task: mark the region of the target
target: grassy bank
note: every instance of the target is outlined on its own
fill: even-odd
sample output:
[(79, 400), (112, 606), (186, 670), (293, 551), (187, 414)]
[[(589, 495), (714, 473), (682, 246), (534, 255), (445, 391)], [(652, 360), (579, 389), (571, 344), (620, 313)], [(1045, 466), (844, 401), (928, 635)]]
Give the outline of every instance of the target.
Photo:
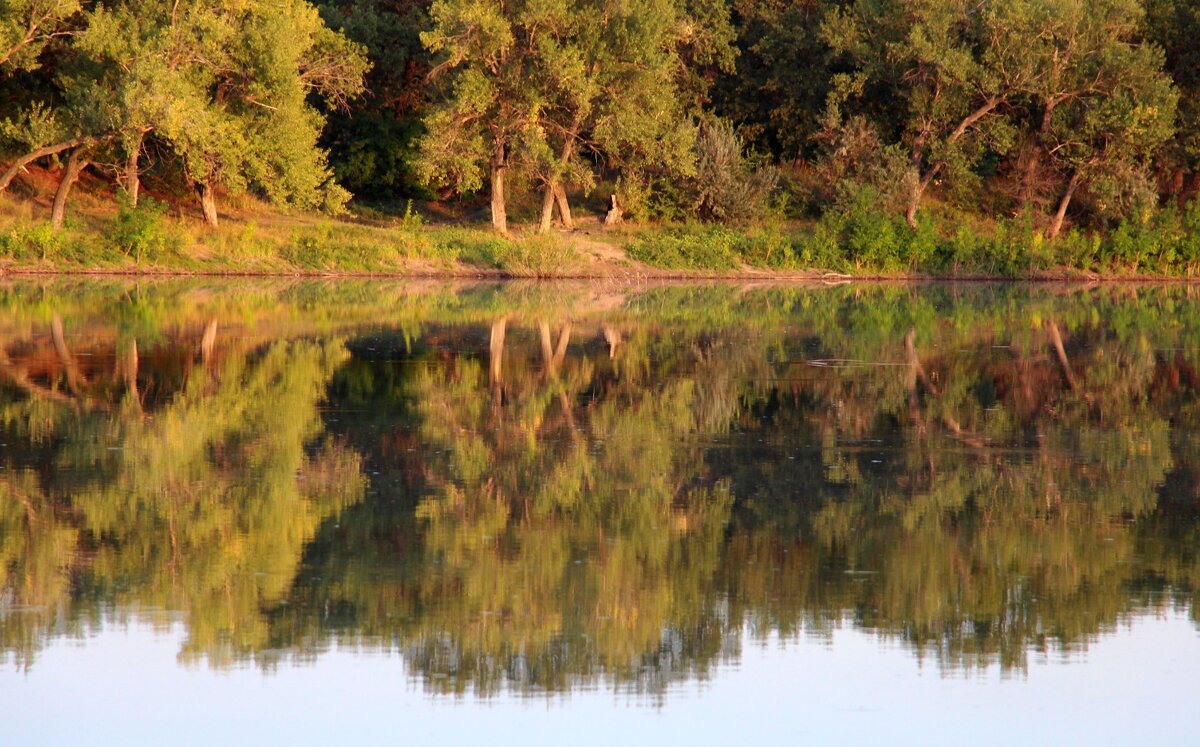
[(146, 200), (141, 206), (78, 212), (57, 232), (47, 222), (21, 212), (25, 205), (7, 201), (0, 217), (0, 268), (12, 272), (242, 273), (247, 274), (491, 274), (532, 277), (576, 272), (584, 259), (560, 236), (505, 239), (481, 227), (447, 225), (427, 226), (414, 216), (384, 222), (281, 214), (259, 208), (242, 211), (213, 229), (189, 217), (172, 216), (164, 205)]
[(629, 227), (609, 232), (593, 221), (578, 231), (537, 236), (519, 231), (505, 239), (484, 226), (426, 222), (412, 212), (400, 217), (340, 219), (281, 214), (255, 206), (240, 210), (215, 230), (149, 199), (136, 209), (101, 201), (77, 213), (57, 232), (24, 203), (5, 199), (0, 207), (0, 269), (9, 272), (108, 272), (131, 273), (471, 275), (527, 277), (802, 275), (985, 277), (1008, 278), (1073, 277), (1200, 277), (1200, 201), (1183, 213), (1167, 209), (1115, 227), (1106, 233), (1069, 232), (1055, 241), (1045, 240), (1029, 218), (983, 223), (966, 216), (930, 215), (913, 230), (898, 218), (865, 207), (828, 214), (819, 221), (734, 228), (700, 224)]

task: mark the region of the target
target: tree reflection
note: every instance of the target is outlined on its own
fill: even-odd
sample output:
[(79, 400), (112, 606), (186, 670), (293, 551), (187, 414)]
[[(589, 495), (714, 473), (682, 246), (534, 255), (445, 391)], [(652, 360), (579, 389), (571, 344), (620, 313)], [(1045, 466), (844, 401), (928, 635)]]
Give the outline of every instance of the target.
[[(48, 637), (101, 623), (107, 610), (182, 612), (188, 635), (181, 657), (214, 663), (316, 656), (331, 645), (400, 651), (412, 673), (440, 692), (561, 691), (602, 682), (660, 694), (673, 680), (705, 676), (750, 636), (819, 634), (850, 624), (898, 639), (944, 666), (1025, 666), (1029, 652), (1077, 648), (1140, 612), (1192, 604), (1200, 573), (1197, 353), (1200, 349), (1200, 310), (1186, 290), (1056, 293), (884, 288), (763, 289), (669, 288), (556, 303), (538, 291), (486, 289), (447, 298), (407, 297), (376, 313), (387, 322), (330, 327), (341, 299), (302, 291), (264, 314), (275, 326), (249, 335), (236, 296), (182, 317), (129, 315), (86, 348), (70, 334), (76, 317), (47, 308), (2, 344), (4, 468), (0, 482), (0, 629), (4, 647), (24, 663)], [(349, 293), (348, 319), (374, 295)]]
[[(186, 660), (202, 654), (217, 664), (268, 647), (269, 637), (263, 609), (285, 601), (303, 549), (321, 523), (361, 497), (364, 484), (357, 456), (323, 435), (317, 408), (331, 374), (348, 356), (340, 345), (298, 341), (270, 343), (252, 350), (228, 349), (218, 368), (196, 366), (169, 397), (160, 392), (161, 406), (144, 412), (134, 386), (129, 354), (113, 356), (124, 367), (116, 374), (130, 389), (113, 405), (94, 399), (107, 383), (81, 374), (55, 320), (54, 343), (71, 398), (33, 397), (12, 399), (2, 409), (7, 442), (31, 442), (30, 454), (10, 453), (0, 486), (7, 495), (0, 505), (0, 557), (7, 572), (8, 613), (0, 620), (6, 643), (23, 661), (36, 646), (39, 628), (76, 630), (98, 614), (96, 604), (182, 612), (190, 635), (181, 654)], [(153, 350), (152, 361), (178, 357), (179, 343)], [(212, 356), (213, 344), (207, 344), (201, 362)]]

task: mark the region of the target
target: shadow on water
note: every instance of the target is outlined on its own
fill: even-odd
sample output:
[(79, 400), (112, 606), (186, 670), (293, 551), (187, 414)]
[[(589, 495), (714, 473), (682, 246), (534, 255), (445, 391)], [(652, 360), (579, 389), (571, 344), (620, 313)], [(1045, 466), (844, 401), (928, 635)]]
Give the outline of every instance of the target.
[(0, 286), (0, 642), (4, 657), (31, 668), (48, 640), (167, 612), (185, 621), (181, 659), (222, 667), (252, 660), (265, 667), (318, 657), (332, 648), (396, 652), (434, 692), (563, 691), (604, 682), (652, 694), (737, 657), (746, 637), (827, 635), (842, 625), (873, 631), (948, 669), (990, 666), (1021, 670), (1032, 652), (1072, 651), (1141, 615), (1183, 608), (1195, 618), (1200, 564), (1200, 412), (1197, 402), (1200, 298), (1192, 286), (1075, 288), (1058, 286), (861, 286), (817, 287), (376, 284), (371, 282), (57, 282)]

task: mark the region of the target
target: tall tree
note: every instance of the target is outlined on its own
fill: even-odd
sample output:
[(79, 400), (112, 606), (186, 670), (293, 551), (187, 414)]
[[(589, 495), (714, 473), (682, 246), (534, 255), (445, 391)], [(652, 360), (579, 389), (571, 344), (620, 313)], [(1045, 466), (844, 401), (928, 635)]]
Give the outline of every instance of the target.
[(1122, 189), (1116, 182), (1132, 185), (1146, 182), (1145, 169), (1153, 152), (1172, 136), (1177, 96), (1163, 70), (1163, 54), (1159, 48), (1141, 42), (1144, 13), (1138, 0), (1104, 0), (1100, 2), (1068, 1), (1029, 3), (1024, 48), (1034, 72), (1027, 86), (1027, 126), (1018, 195), (1023, 203), (1032, 204), (1046, 184), (1057, 192), (1056, 207), (1046, 232), (1052, 238), (1059, 233), (1067, 210), (1080, 187), (1103, 187), (1111, 201)]
[(323, 140), (330, 152), (330, 163), (340, 183), (357, 197), (385, 201), (421, 193), (422, 185), (413, 167), (421, 128), (420, 117), (427, 98), (426, 80), (430, 67), (430, 55), (421, 43), (420, 32), (428, 28), (430, 0), (318, 0), (316, 4), (328, 26), (364, 47), (371, 63), (362, 96), (353, 101), (349, 109), (330, 112)]
[(590, 165), (579, 157), (586, 151), (629, 169), (645, 168), (649, 163), (676, 173), (690, 170), (695, 132), (687, 121), (681, 91), (687, 81), (680, 79), (684, 52), (698, 24), (686, 23), (671, 0), (657, 0), (632, 6), (615, 0), (576, 0), (568, 5), (556, 32), (539, 44), (537, 55), (538, 75), (547, 87), (546, 103), (540, 109), (540, 122), (555, 150), (550, 160), (540, 165), (544, 191), (540, 231), (548, 230), (555, 204), (564, 227), (574, 227), (565, 185), (572, 181), (587, 189), (594, 181)]
[(722, 26), (718, 6), (708, 1), (689, 4), (663, 0), (633, 5), (612, 0), (521, 1), (487, 4), (458, 0), (436, 0), (430, 10), (432, 29), (421, 37), (438, 59), (431, 76), (444, 87), (442, 100), (427, 114), (420, 169), (427, 179), (467, 192), (481, 187), (487, 172), (493, 227), (507, 233), (506, 179), (514, 169), (543, 182), (545, 192), (544, 227), (556, 202), (566, 224), (571, 221), (563, 183), (571, 178), (586, 185), (591, 176), (577, 159), (585, 147), (616, 163), (645, 161), (686, 166), (694, 129), (684, 125), (688, 94), (708, 88), (697, 72), (701, 66), (731, 61), (727, 14)]
[(736, 74), (722, 77), (717, 83), (714, 95), (717, 112), (735, 122), (741, 134), (759, 147), (782, 159), (796, 160), (813, 154), (812, 134), (819, 129), (834, 69), (829, 48), (821, 34), (821, 21), (836, 3), (828, 0), (732, 0), (733, 20), (737, 33), (737, 51)]
[(980, 3), (969, 0), (930, 2), (926, 0), (859, 0), (843, 9), (835, 9), (825, 20), (822, 31), (829, 46), (849, 63), (852, 72), (840, 76), (845, 82), (838, 87), (856, 100), (858, 110), (874, 113), (876, 121), (895, 115), (902, 123), (896, 135), (906, 145), (910, 159), (905, 217), (912, 226), (928, 186), (938, 177), (967, 177), (991, 138), (1005, 137), (1003, 114), (1006, 106), (1027, 84), (1032, 71), (1022, 48), (1021, 3)]
[(68, 150), (103, 147), (112, 151), (105, 160), (121, 163), (118, 172), (127, 193), (135, 201), (139, 190), (139, 159), (145, 139), (152, 136), (174, 154), (183, 177), (196, 187), (206, 222), (217, 225), (215, 189), (219, 184), (232, 189), (255, 188), (275, 204), (312, 208), (338, 208), (349, 196), (334, 183), (323, 153), (317, 146), (322, 119), (306, 99), (313, 92), (337, 106), (360, 91), (366, 63), (359, 49), (323, 25), (315, 9), (304, 0), (254, 1), (236, 4), (213, 4), (197, 0), (167, 4), (150, 0), (125, 0), (91, 8), (71, 48), (72, 58), (58, 77), (63, 104), (48, 114), (39, 130), (45, 142), (31, 142), (29, 152), (16, 161), (0, 183), (4, 189), (15, 169), (37, 158)]
[(1156, 155), (1157, 165), (1168, 172), (1167, 192), (1177, 197), (1181, 201), (1200, 192), (1200, 46), (1196, 40), (1200, 38), (1200, 3), (1195, 0), (1147, 0), (1145, 4), (1146, 12), (1146, 39), (1163, 48), (1165, 55), (1165, 67), (1179, 93), (1178, 115), (1176, 121), (1176, 135), (1173, 141)]

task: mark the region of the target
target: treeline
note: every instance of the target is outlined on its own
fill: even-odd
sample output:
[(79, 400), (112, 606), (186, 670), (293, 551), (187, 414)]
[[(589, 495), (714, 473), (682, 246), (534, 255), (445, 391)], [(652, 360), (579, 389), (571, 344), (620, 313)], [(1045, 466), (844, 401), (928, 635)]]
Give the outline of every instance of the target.
[(655, 0), (635, 4), (605, 0), (337, 0), (227, 3), (135, 0), (19, 0), (0, 7), (0, 98), (4, 103), (5, 190), (25, 164), (49, 157), (64, 161), (53, 218), (60, 223), (71, 184), (84, 167), (114, 179), (134, 203), (143, 170), (182, 190), (195, 190), (208, 222), (217, 222), (214, 189), (254, 192), (276, 204), (336, 211), (351, 197), (395, 206), (410, 198), (487, 198), (494, 227), (507, 232), (511, 196), (518, 196), (541, 230), (573, 226), (572, 204), (585, 196), (601, 200), (611, 216), (744, 223), (775, 216), (813, 218), (864, 203), (917, 227), (931, 198), (948, 210), (985, 219), (1019, 219), (1052, 239), (1069, 223), (1100, 231), (1185, 206), (1200, 188), (1200, 3), (1195, 0), (850, 0)]

